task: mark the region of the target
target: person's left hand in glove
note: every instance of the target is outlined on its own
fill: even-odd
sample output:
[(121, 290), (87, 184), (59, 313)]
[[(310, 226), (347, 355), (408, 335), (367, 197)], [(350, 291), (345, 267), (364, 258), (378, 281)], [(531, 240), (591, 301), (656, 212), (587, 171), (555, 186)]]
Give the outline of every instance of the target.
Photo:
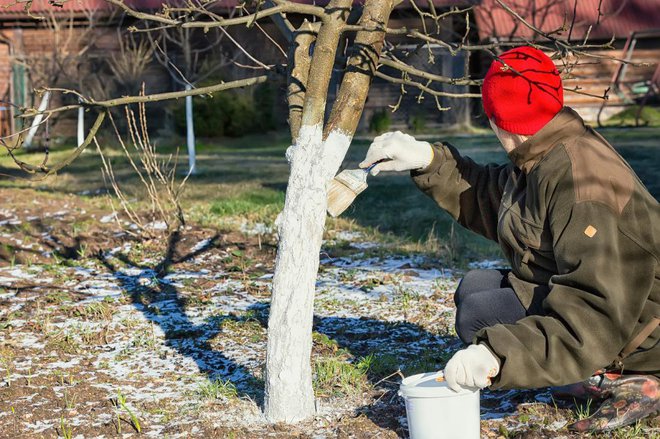
[(500, 370), (499, 359), (491, 353), (489, 349), (482, 344), (473, 344), (467, 348), (456, 352), (447, 364), (444, 370), (444, 377), (449, 387), (453, 390), (457, 392), (464, 388), (477, 388), (482, 389), (491, 385), (491, 378), (496, 377)]

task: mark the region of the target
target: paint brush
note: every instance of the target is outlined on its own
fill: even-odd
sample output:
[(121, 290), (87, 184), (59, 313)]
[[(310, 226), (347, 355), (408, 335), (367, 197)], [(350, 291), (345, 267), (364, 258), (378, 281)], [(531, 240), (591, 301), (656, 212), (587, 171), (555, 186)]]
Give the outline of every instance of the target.
[(356, 197), (368, 187), (367, 182), (367, 177), (372, 168), (380, 162), (379, 161), (364, 169), (357, 169), (345, 170), (336, 175), (329, 185), (328, 190), (328, 204), (327, 211), (333, 217), (337, 217), (342, 213), (352, 204)]

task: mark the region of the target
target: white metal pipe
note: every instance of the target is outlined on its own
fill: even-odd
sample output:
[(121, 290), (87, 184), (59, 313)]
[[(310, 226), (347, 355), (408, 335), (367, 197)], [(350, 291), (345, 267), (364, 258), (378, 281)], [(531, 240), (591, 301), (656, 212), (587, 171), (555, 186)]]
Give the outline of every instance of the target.
[[(187, 138), (187, 144), (189, 163), (189, 174), (196, 174), (196, 161), (195, 142), (195, 138), (193, 118), (193, 103), (192, 96), (186, 96), (185, 100), (186, 104), (186, 116)], [(185, 88), (187, 91), (192, 89), (192, 86), (190, 84), (186, 84)]]
[(78, 114), (77, 137), (77, 145), (79, 146), (83, 143), (84, 143), (85, 138), (84, 121), (84, 109), (85, 108), (81, 107), (78, 110)]

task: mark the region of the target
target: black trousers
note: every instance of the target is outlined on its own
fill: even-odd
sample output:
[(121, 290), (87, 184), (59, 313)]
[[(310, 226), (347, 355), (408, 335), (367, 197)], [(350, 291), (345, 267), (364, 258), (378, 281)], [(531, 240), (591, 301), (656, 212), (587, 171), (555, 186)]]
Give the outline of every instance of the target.
[(466, 344), (470, 344), (476, 332), (485, 327), (492, 326), (499, 323), (508, 324), (514, 323), (529, 314), (518, 298), (507, 279), (508, 270), (477, 269), (469, 271), (460, 282), (455, 294), (454, 299), (457, 308), (456, 321), (456, 331), (460, 339)]

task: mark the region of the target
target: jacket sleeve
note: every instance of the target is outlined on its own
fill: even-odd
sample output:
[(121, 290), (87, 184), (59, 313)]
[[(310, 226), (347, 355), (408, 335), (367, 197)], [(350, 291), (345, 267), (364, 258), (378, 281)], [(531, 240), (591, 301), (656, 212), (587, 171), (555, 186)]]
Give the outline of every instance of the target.
[(497, 229), (498, 213), (504, 187), (513, 165), (499, 165), (493, 164), (479, 165), (467, 157), (461, 157), (456, 148), (449, 144), (433, 144), (434, 157), (430, 165), (420, 171), (412, 171), (411, 175), (416, 185), (426, 194), (435, 200), (437, 204), (448, 212), (463, 226), (492, 240), (497, 241)]
[(543, 303), (545, 316), (528, 316), (513, 324), (501, 324), (480, 330), (475, 337), (475, 342), (485, 342), (500, 359), (502, 365), (500, 375), (493, 380), (493, 388), (528, 388), (568, 384), (586, 379), (597, 370), (610, 365), (633, 335), (633, 331), (652, 288), (656, 262), (654, 255), (646, 251), (618, 228), (619, 215), (603, 203), (588, 201), (569, 206), (560, 218), (551, 219), (550, 224), (558, 272), (550, 280), (550, 291)]

